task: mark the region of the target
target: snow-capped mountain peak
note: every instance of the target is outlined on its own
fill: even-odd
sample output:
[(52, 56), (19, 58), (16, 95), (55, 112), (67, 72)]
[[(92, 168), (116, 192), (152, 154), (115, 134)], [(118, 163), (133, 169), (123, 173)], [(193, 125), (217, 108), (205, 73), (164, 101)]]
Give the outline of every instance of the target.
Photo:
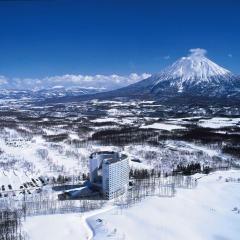
[(233, 78), (234, 78), (232, 73), (226, 69), (218, 65), (206, 57), (206, 51), (203, 49), (196, 48), (198, 49), (191, 49), (190, 53), (187, 57), (183, 57), (178, 60), (155, 76), (153, 87), (156, 90), (158, 86), (163, 84), (163, 82), (169, 82), (169, 86), (174, 87), (179, 92), (183, 92), (187, 88), (191, 86), (198, 86), (202, 85), (203, 89), (205, 84), (216, 85), (223, 84), (228, 82), (232, 82)]
[(183, 80), (187, 80), (196, 79), (200, 80), (207, 81), (212, 77), (216, 76), (225, 75), (227, 76), (232, 75), (231, 72), (218, 65), (210, 60), (205, 56), (206, 52), (204, 49), (192, 49), (190, 50), (191, 54), (189, 56), (185, 57), (183, 57), (178, 60), (170, 66), (163, 70), (160, 74), (164, 74), (166, 77), (171, 78), (176, 78), (174, 79), (180, 78)]

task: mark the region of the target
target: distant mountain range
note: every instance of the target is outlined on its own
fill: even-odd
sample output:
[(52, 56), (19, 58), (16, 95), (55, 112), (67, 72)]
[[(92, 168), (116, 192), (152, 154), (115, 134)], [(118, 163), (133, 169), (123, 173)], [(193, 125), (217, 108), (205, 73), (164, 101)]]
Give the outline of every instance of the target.
[(61, 99), (65, 97), (78, 97), (82, 95), (89, 95), (101, 92), (101, 90), (100, 89), (90, 88), (76, 88), (78, 87), (71, 88), (59, 87), (61, 86), (57, 87), (43, 89), (35, 90), (28, 90), (8, 89), (0, 89), (0, 99), (5, 99), (5, 100), (9, 99), (26, 100), (44, 101), (46, 99)]

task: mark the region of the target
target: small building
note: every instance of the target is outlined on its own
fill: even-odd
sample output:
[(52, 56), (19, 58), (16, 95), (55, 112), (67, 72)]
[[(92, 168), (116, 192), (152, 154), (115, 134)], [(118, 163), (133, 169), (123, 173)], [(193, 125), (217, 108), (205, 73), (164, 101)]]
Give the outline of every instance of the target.
[(127, 155), (116, 152), (110, 151), (102, 151), (91, 154), (89, 162), (90, 176), (90, 180), (92, 187), (98, 190), (102, 193), (104, 197), (108, 199), (112, 199), (124, 193), (128, 187), (129, 179), (129, 161)]

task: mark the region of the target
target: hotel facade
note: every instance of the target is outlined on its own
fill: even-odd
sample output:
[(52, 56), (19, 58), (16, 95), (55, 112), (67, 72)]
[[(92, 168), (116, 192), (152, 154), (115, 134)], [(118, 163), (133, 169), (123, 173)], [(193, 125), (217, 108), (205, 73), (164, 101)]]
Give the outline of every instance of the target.
[(112, 199), (122, 194), (127, 190), (129, 182), (129, 161), (127, 156), (123, 154), (117, 152), (107, 151), (101, 151), (103, 152), (98, 152), (91, 154), (89, 163), (90, 175), (90, 180), (93, 188), (98, 189), (103, 195), (107, 199)]

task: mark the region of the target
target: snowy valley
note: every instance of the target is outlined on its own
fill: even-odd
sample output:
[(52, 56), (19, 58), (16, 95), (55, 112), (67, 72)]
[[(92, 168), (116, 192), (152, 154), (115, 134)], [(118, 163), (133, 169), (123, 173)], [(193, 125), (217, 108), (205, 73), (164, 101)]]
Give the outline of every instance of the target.
[[(90, 239), (90, 235), (97, 239), (148, 239), (150, 232), (153, 240), (160, 236), (165, 239), (174, 239), (178, 235), (180, 239), (186, 239), (182, 229), (176, 228), (171, 229), (171, 225), (164, 221), (170, 212), (165, 210), (168, 203), (172, 205), (171, 214), (175, 222), (179, 222), (182, 215), (183, 208), (180, 204), (185, 204), (189, 211), (196, 211), (199, 215), (199, 221), (206, 221), (212, 214), (212, 221), (218, 217), (220, 205), (227, 201), (223, 198), (224, 192), (230, 191), (229, 198), (234, 200), (223, 207), (226, 215), (221, 221), (230, 221), (237, 222), (239, 217), (238, 211), (240, 207), (234, 199), (238, 198), (236, 189), (239, 185), (240, 167), (239, 151), (240, 125), (239, 108), (211, 106), (207, 107), (197, 106), (180, 107), (168, 106), (156, 101), (148, 101), (132, 100), (128, 101), (116, 100), (96, 100), (65, 104), (50, 104), (43, 107), (23, 102), (1, 106), (0, 175), (1, 187), (0, 194), (0, 207), (8, 206), (20, 209), (26, 203), (26, 219), (22, 223), (23, 238), (36, 240), (40, 239), (36, 227), (40, 224), (46, 224), (45, 232), (41, 233), (47, 239), (58, 227), (62, 229), (59, 233), (59, 240), (70, 236), (70, 231), (73, 239)], [(123, 152), (129, 156), (131, 173), (136, 177), (137, 171), (144, 169), (150, 174), (154, 171), (161, 187), (149, 184), (149, 190), (154, 186), (154, 192), (148, 192), (147, 188), (142, 188), (143, 195), (137, 197), (137, 202), (130, 197), (131, 204), (127, 203), (130, 195), (111, 202), (91, 200), (58, 201), (58, 194), (62, 192), (52, 190), (58, 186), (71, 185), (78, 189), (82, 189), (81, 183), (88, 177), (89, 157), (91, 153), (100, 150), (113, 150)], [(156, 216), (160, 216), (155, 230), (151, 228), (155, 225), (146, 218), (150, 230), (147, 235), (136, 231), (142, 223), (140, 219), (148, 212), (156, 210), (160, 212)], [(215, 197), (219, 196), (220, 202), (213, 205), (215, 198), (205, 206), (204, 200), (211, 185), (217, 190)], [(229, 233), (216, 230), (216, 236), (224, 237)], [(191, 233), (194, 239), (202, 229), (198, 228)], [(198, 166), (193, 172), (187, 172), (189, 166)], [(182, 221), (190, 221), (187, 211)], [(230, 232), (235, 236), (238, 232), (237, 226)], [(204, 232), (211, 234), (199, 238), (209, 237), (213, 233), (209, 229)], [(183, 178), (179, 181), (178, 174), (180, 170), (183, 174)], [(199, 195), (199, 202), (191, 203)], [(143, 210), (142, 215), (137, 213), (139, 208)], [(230, 183), (226, 183), (226, 178), (232, 179)], [(130, 230), (124, 223), (129, 222)], [(190, 226), (190, 222), (185, 222), (186, 226)], [(194, 181), (199, 183), (193, 186)], [(203, 175), (210, 172), (209, 176)], [(55, 222), (53, 227), (50, 222)], [(219, 173), (214, 171), (223, 171)]]

